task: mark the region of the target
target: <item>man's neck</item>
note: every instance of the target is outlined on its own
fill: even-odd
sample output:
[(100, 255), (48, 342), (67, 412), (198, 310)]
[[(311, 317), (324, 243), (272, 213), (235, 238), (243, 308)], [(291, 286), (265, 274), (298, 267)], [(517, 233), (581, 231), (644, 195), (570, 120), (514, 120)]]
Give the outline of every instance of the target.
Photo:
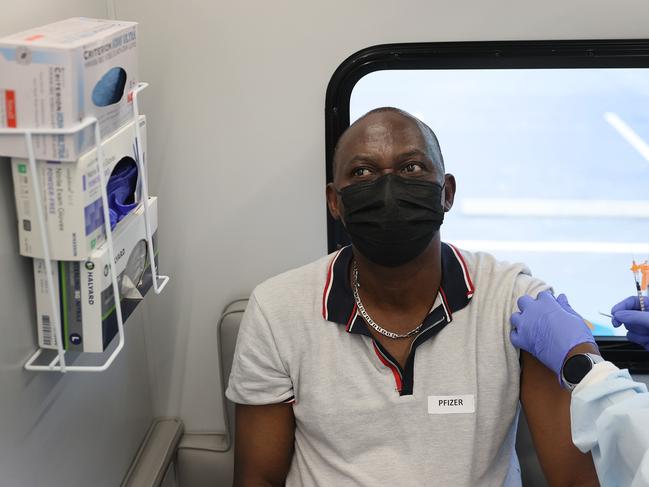
[(376, 265), (354, 250), (354, 257), (358, 265), (359, 281), (362, 288), (362, 295), (381, 307), (397, 310), (406, 310), (417, 305), (421, 306), (422, 302), (430, 306), (438, 291), (441, 281), (442, 274), (441, 261), (441, 241), (438, 233), (423, 253), (411, 261), (397, 267), (388, 267)]

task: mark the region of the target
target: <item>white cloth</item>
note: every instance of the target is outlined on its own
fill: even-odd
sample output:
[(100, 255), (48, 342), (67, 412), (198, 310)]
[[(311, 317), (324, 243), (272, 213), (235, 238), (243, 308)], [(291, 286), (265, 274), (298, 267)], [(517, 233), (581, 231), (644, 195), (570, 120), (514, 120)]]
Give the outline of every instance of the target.
[(620, 370), (609, 362), (603, 362), (595, 365), (573, 392), (571, 406), (571, 417), (573, 442), (583, 452), (591, 452), (602, 487), (616, 486), (649, 487), (649, 394), (644, 384), (633, 381), (627, 370)]

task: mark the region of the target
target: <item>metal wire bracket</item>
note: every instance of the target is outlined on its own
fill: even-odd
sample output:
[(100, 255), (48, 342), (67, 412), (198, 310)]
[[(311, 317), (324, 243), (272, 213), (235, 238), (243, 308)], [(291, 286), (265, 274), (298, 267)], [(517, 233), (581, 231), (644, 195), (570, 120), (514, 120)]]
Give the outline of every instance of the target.
[[(95, 143), (99, 173), (106, 239), (110, 262), (115, 262), (112, 231), (110, 223), (106, 176), (104, 172), (104, 157), (101, 145), (102, 141), (97, 117), (88, 117), (72, 127), (59, 129), (49, 128), (40, 129), (18, 128), (0, 128), (0, 135), (24, 135), (32, 179), (32, 189), (36, 202), (36, 210), (43, 248), (47, 282), (50, 296), (50, 304), (53, 310), (58, 310), (58, 299), (55, 295), (49, 239), (43, 211), (43, 204), (39, 181), (33, 144), (33, 135), (71, 135), (79, 132), (90, 126), (94, 126)], [(102, 365), (66, 365), (59, 314), (54, 312), (51, 317), (55, 333), (57, 348), (57, 354), (48, 365), (35, 364), (45, 349), (40, 348), (32, 355), (24, 366), (27, 371), (51, 371), (65, 373), (69, 371), (90, 372), (101, 372), (109, 367), (123, 348), (125, 340), (118, 281), (115, 266), (110, 265), (110, 269), (118, 329), (118, 344), (107, 359)], [(142, 190), (142, 201), (148, 201), (148, 187), (139, 121), (138, 94), (147, 87), (148, 83), (139, 83), (137, 87), (128, 94), (133, 103), (133, 117), (135, 128), (137, 153), (136, 155)], [(143, 205), (146, 230), (146, 236), (150, 258), (154, 291), (159, 295), (169, 281), (169, 277), (158, 275), (153, 246), (153, 242), (148, 205)]]

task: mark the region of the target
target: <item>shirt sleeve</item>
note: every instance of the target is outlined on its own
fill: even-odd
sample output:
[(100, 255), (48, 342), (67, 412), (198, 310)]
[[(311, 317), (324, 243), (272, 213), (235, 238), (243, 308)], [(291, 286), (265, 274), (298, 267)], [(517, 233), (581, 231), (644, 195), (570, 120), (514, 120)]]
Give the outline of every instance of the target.
[(519, 274), (516, 277), (514, 284), (510, 309), (510, 315), (515, 312), (519, 312), (520, 310), (517, 303), (518, 299), (524, 295), (530, 295), (533, 299), (537, 297), (538, 293), (548, 290), (552, 291), (551, 287), (543, 281), (530, 275), (528, 268), (523, 268)]
[(235, 403), (251, 405), (260, 405), (290, 402), (294, 399), (293, 384), (279, 351), (270, 325), (258, 301), (253, 293), (243, 316), (238, 335), (229, 383), (226, 393), (226, 397)]
[(628, 485), (634, 487), (649, 485), (649, 405), (649, 394), (644, 384), (633, 381), (627, 370), (620, 370), (608, 362), (603, 362), (595, 365), (579, 386), (573, 391), (571, 405), (571, 418), (573, 442), (583, 453), (591, 451), (601, 485)]

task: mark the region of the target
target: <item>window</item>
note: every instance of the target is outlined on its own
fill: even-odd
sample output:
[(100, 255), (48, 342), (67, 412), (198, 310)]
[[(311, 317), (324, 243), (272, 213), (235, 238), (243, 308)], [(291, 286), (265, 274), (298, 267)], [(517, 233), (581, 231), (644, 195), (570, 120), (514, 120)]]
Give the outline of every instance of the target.
[[(526, 262), (534, 274), (552, 284), (556, 293), (565, 291), (574, 307), (591, 322), (601, 347), (615, 349), (615, 359), (642, 360), (640, 349), (625, 341), (625, 329), (615, 329), (604, 315), (620, 299), (636, 292), (630, 263), (649, 260), (649, 111), (649, 61), (640, 57), (649, 53), (649, 44), (612, 41), (605, 43), (469, 43), (381, 46), (360, 52), (341, 66), (330, 84), (327, 102), (328, 156), (338, 135), (358, 117), (377, 106), (394, 106), (406, 110), (426, 122), (437, 133), (448, 172), (455, 174), (458, 185), (455, 203), (442, 228), (443, 239), (468, 250), (485, 250), (504, 260)], [(329, 222), (330, 250), (347, 241), (344, 230)]]

